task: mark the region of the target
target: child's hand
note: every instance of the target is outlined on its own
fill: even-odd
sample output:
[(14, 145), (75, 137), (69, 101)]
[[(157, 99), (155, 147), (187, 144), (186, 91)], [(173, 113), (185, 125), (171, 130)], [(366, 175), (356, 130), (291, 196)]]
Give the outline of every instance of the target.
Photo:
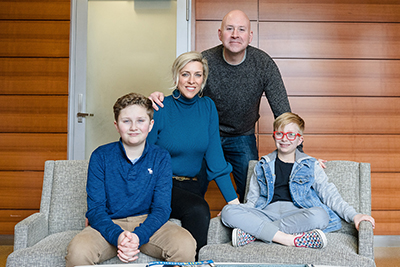
[(139, 245), (139, 239), (137, 235), (128, 231), (123, 231), (120, 235), (118, 239), (118, 250), (117, 255), (118, 257), (121, 261), (126, 263), (134, 261), (138, 259), (138, 258), (137, 254), (141, 251), (138, 249)]
[(324, 169), (326, 168), (326, 165), (323, 163), (327, 162), (327, 160), (319, 159), (318, 160), (318, 161), (321, 167)]
[(373, 229), (375, 228), (375, 222), (374, 218), (368, 215), (362, 214), (357, 214), (353, 219), (353, 220), (355, 224), (356, 229), (359, 230), (359, 225), (361, 221), (368, 221), (372, 223)]

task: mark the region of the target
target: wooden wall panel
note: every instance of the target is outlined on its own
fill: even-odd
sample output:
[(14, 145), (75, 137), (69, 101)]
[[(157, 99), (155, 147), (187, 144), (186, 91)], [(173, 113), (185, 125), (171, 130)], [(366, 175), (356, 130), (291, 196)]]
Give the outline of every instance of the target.
[(13, 234), (14, 225), (39, 209), (43, 175), (44, 162), (48, 160), (67, 159), (68, 83), (69, 55), (70, 11), (70, 0), (13, 0), (11, 1), (0, 1), (0, 115), (1, 119), (0, 136), (0, 234)]
[(312, 23), (287, 22), (259, 22), (259, 47), (275, 58), (336, 58), (341, 59), (345, 58), (350, 59), (400, 59), (400, 24), (394, 23)]
[(0, 20), (42, 20), (70, 20), (70, 0), (43, 0), (39, 1), (25, 0), (15, 0), (11, 1), (0, 1)]
[(374, 211), (373, 209), (372, 214), (373, 218), (374, 217), (376, 222), (376, 226), (374, 232), (375, 235), (400, 235), (400, 211)]
[[(251, 45), (261, 48), (273, 57), (281, 71), (289, 97), (292, 109), (306, 120), (305, 152), (315, 157), (330, 160), (350, 160), (368, 162), (372, 163), (372, 210), (377, 222), (376, 235), (400, 234), (400, 203), (397, 194), (400, 188), (400, 148), (398, 144), (400, 140), (400, 97), (400, 2), (396, 0), (371, 0), (367, 1), (351, 0), (258, 0), (258, 15), (252, 14), (253, 1), (248, 6), (242, 1), (235, 1), (236, 7), (231, 8), (232, 1), (195, 0), (195, 10), (195, 48), (200, 51), (219, 44), (216, 32), (223, 16), (230, 10), (236, 8), (242, 9), (253, 18), (252, 30), (259, 28)], [(262, 98), (259, 122), (255, 125), (260, 157), (276, 149), (271, 136), (273, 117), (266, 99)], [(217, 188), (211, 188), (207, 195), (212, 211), (212, 215), (216, 216), (224, 202)]]
[(351, 0), (321, 0), (317, 1), (313, 0), (259, 0), (259, 17), (260, 21), (335, 21), (380, 22), (400, 22), (400, 7), (398, 0), (371, 0), (367, 1)]
[[(289, 97), (292, 112), (299, 114), (304, 119), (306, 124), (305, 131), (306, 134), (332, 134), (336, 133), (345, 134), (372, 134), (383, 135), (382, 138), (389, 134), (396, 134), (400, 133), (400, 98), (370, 97)], [(273, 116), (268, 103), (265, 97), (263, 97), (260, 108), (259, 133), (272, 133)]]
[(35, 210), (11, 210), (8, 209), (4, 210), (0, 210), (0, 235), (9, 235), (14, 233), (14, 228), (15, 224), (34, 213), (39, 211), (39, 209)]
[[(320, 135), (308, 134), (304, 136), (304, 151), (311, 156), (327, 160), (348, 160), (360, 162), (366, 162), (371, 163), (371, 172), (400, 172), (400, 135), (387, 135), (383, 137), (375, 135), (326, 135)], [(276, 149), (271, 135), (259, 135), (259, 141), (260, 145), (259, 152), (260, 156), (268, 154)]]
[(3, 103), (0, 107), (0, 113), (2, 117), (2, 123), (0, 126), (0, 132), (30, 132), (37, 133), (42, 132), (63, 133), (67, 133), (67, 118), (65, 115), (68, 111), (68, 96), (40, 96), (0, 95), (0, 102)]
[(372, 210), (400, 210), (400, 173), (372, 173), (371, 183), (372, 193)]
[[(209, 184), (208, 189), (205, 195), (205, 198), (206, 200), (209, 204), (211, 210), (221, 211), (224, 206), (225, 204), (226, 206), (226, 202), (217, 185), (214, 181), (211, 181)], [(234, 179), (232, 177), (231, 179), (233, 184), (235, 185), (234, 183)], [(236, 185), (235, 187), (236, 190)]]
[(400, 60), (346, 60), (300, 59), (277, 59), (276, 62), (281, 72), (287, 91), (289, 95), (326, 96), (393, 96), (400, 97), (400, 92), (399, 88), (400, 82), (400, 77), (399, 73), (400, 67)]
[[(207, 49), (221, 44), (218, 35), (218, 30), (221, 24), (221, 21), (198, 21), (196, 24), (196, 28), (195, 49), (197, 51), (202, 51)], [(256, 22), (251, 22), (251, 28), (253, 32), (253, 39), (251, 45), (257, 47), (258, 41), (258, 28)]]
[(242, 10), (246, 13), (250, 20), (258, 20), (258, 0), (232, 0), (228, 1), (202, 0), (193, 1), (195, 9), (195, 20), (220, 20), (230, 11), (236, 9)]
[(35, 171), (44, 171), (44, 164), (46, 160), (63, 160), (67, 159), (67, 134), (56, 134), (52, 133), (44, 134), (34, 134), (14, 133), (10, 134), (4, 133), (0, 135), (0, 153), (1, 171), (24, 171), (28, 170)]
[(0, 94), (11, 94), (15, 95), (34, 94), (68, 95), (68, 76), (69, 58), (0, 58)]
[(40, 206), (40, 202), (42, 190), (43, 177), (44, 173), (42, 172), (34, 172), (30, 171), (22, 172), (14, 172), (4, 171), (0, 173), (0, 209), (31, 209), (35, 210)]
[(69, 21), (0, 21), (0, 57), (69, 57)]

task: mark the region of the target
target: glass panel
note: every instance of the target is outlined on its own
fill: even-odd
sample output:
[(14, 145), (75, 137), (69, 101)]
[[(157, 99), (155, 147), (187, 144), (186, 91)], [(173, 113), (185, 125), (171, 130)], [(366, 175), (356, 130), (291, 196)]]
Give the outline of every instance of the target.
[(129, 92), (137, 92), (147, 96), (156, 91), (162, 91), (168, 94), (172, 81), (170, 77), (170, 67), (176, 56), (176, 9), (177, 1), (88, 1), (87, 76), (86, 111), (95, 115), (86, 119), (86, 158), (90, 157), (91, 152), (100, 145), (118, 140), (119, 136), (113, 125), (113, 106), (117, 98)]

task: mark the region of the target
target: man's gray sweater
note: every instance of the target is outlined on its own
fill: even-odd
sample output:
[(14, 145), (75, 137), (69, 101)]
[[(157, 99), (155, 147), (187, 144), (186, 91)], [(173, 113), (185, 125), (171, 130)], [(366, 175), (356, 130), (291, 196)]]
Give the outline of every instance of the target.
[(221, 45), (201, 52), (208, 61), (210, 71), (207, 83), (204, 89), (204, 95), (210, 97), (215, 103), (219, 114), (220, 132), (221, 136), (233, 136), (248, 135), (254, 133), (255, 128), (255, 124), (260, 117), (259, 112), (260, 101), (263, 93), (265, 94), (275, 118), (283, 113), (291, 111), (285, 87), (281, 75), (277, 66), (270, 56), (260, 49), (249, 46), (247, 46), (245, 60), (241, 63), (237, 65), (231, 65), (226, 62), (223, 57), (223, 46)]

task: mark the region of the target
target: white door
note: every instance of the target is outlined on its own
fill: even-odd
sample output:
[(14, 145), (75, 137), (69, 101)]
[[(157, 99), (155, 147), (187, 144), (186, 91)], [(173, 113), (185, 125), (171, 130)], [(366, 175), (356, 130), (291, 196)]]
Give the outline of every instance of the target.
[(147, 96), (154, 91), (162, 91), (168, 95), (171, 84), (170, 67), (176, 56), (190, 49), (190, 0), (134, 1), (119, 1), (71, 0), (71, 33), (69, 109), (69, 132), (68, 159), (88, 159), (92, 151), (100, 145), (117, 140), (119, 136), (114, 128), (112, 107), (117, 98), (129, 92), (138, 92)]

